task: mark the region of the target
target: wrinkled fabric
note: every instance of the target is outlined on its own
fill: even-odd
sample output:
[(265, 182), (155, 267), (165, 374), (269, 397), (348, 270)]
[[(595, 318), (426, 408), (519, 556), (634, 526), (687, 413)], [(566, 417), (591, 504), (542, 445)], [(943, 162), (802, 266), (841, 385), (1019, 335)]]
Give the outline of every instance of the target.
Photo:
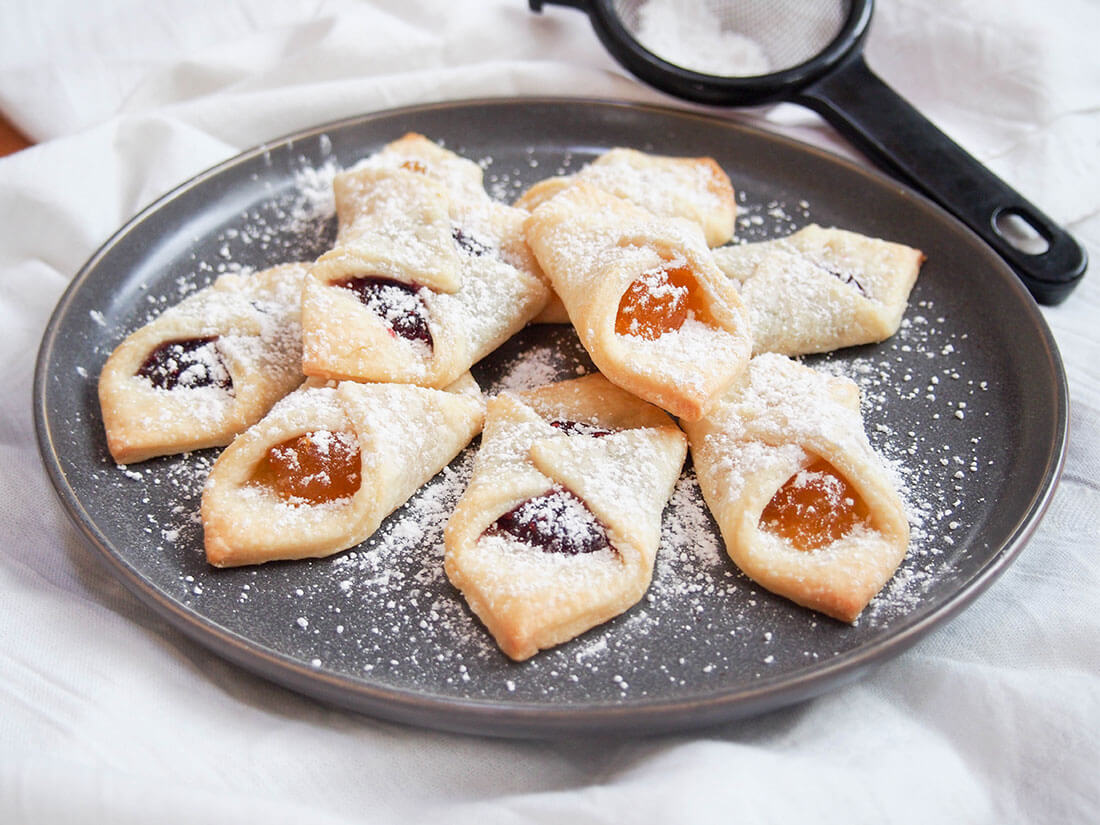
[[(414, 729), (330, 708), (252, 676), (186, 638), (138, 602), (94, 557), (56, 500), (37, 452), (30, 401), (36, 350), (54, 304), (81, 264), (131, 215), (190, 176), (253, 145), (329, 120), (414, 103), (490, 96), (579, 95), (685, 106), (632, 80), (606, 55), (581, 13), (552, 6), (534, 16), (522, 0), (224, 0), (6, 0), (0, 13), (0, 109), (38, 145), (0, 161), (0, 387), (0, 593), (0, 821), (7, 823), (410, 823), (814, 822), (819, 823), (1088, 823), (1100, 817), (1100, 352), (1100, 279), (1092, 272), (1062, 306), (1042, 308), (1065, 360), (1071, 396), (1071, 432), (1062, 480), (1036, 533), (1014, 564), (970, 608), (862, 679), (795, 707), (707, 730), (649, 739), (582, 737), (552, 742), (491, 740)], [(1094, 42), (1100, 19), (1096, 0), (961, 0), (879, 0), (867, 47), (868, 62), (889, 84), (1100, 257), (1100, 66)], [(852, 157), (857, 156), (830, 128), (804, 109), (783, 105), (724, 114)]]

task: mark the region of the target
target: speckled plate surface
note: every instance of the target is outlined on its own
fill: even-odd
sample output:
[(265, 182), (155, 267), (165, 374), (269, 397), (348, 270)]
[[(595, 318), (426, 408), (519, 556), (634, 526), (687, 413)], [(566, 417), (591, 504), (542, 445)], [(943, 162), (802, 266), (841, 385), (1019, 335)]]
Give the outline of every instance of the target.
[[(128, 223), (77, 273), (46, 330), (39, 356), (34, 402), (41, 454), (61, 501), (96, 553), (146, 604), (192, 638), (246, 668), (318, 699), (388, 719), (458, 731), (511, 736), (661, 732), (728, 721), (803, 700), (839, 685), (901, 651), (965, 607), (1008, 566), (1032, 533), (1060, 473), (1067, 428), (1067, 386), (1056, 346), (1033, 301), (999, 259), (947, 214), (896, 183), (814, 148), (718, 119), (656, 108), (604, 102), (537, 99), (457, 102), (380, 113), (319, 127), (249, 151), (183, 184)], [(197, 515), (202, 483), (217, 451), (159, 459), (122, 469), (108, 458), (96, 396), (96, 378), (108, 354), (125, 335), (220, 272), (313, 257), (329, 245), (333, 232), (331, 175), (412, 129), (482, 163), (489, 193), (508, 201), (537, 179), (574, 170), (603, 150), (622, 144), (669, 155), (713, 155), (728, 172), (740, 197), (739, 236), (749, 241), (779, 236), (811, 221), (915, 245), (928, 255), (900, 332), (891, 341), (810, 360), (861, 384), (868, 433), (897, 476), (914, 525), (910, 554), (897, 574), (854, 626), (842, 625), (761, 591), (732, 567), (688, 466), (665, 513), (662, 543), (650, 594), (626, 614), (524, 664), (502, 656), (441, 571), (443, 522), (468, 478), (475, 442), (364, 544), (330, 559), (216, 571), (205, 564)], [(477, 367), (474, 373), (490, 393), (573, 376), (592, 367), (569, 327), (530, 327)]]

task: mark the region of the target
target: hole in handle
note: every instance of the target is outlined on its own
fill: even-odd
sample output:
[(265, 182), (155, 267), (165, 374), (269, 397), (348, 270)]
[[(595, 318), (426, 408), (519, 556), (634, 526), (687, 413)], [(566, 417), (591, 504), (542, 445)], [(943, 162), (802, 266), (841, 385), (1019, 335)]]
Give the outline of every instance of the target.
[(1012, 208), (997, 210), (993, 217), (993, 227), (997, 234), (1019, 252), (1030, 255), (1041, 255), (1047, 252), (1050, 246), (1049, 240), (1041, 229), (1022, 211)]

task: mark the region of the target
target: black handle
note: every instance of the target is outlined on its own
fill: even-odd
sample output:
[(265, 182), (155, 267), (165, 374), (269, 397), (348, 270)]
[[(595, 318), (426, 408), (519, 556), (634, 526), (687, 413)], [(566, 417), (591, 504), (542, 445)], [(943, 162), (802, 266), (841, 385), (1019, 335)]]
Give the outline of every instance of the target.
[(541, 13), (546, 2), (552, 5), (558, 5), (586, 10), (589, 4), (587, 0), (528, 0), (530, 10), (537, 13)]
[[(1082, 247), (1067, 233), (944, 134), (876, 75), (857, 51), (827, 74), (800, 90), (793, 100), (816, 111), (873, 161), (940, 204), (969, 227), (1002, 256), (1040, 303), (1057, 304), (1064, 300), (1084, 274), (1088, 259)], [(1018, 238), (1012, 230), (1022, 229)]]

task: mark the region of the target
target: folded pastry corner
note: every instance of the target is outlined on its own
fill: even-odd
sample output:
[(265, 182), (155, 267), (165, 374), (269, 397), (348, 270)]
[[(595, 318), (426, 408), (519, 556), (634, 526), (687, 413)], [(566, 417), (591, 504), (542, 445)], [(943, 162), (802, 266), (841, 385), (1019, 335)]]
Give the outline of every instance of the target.
[(719, 247), (734, 237), (736, 213), (736, 196), (729, 177), (712, 157), (683, 157), (659, 155), (625, 147), (615, 147), (605, 152), (572, 175), (556, 176), (539, 181), (522, 194), (515, 205), (531, 211), (575, 182), (580, 181), (638, 205), (659, 216), (684, 218), (700, 226), (710, 247)]
[(715, 264), (738, 285), (750, 317), (754, 341), (754, 353), (773, 352), (791, 356), (832, 351), (839, 348), (883, 341), (893, 335), (899, 327), (925, 255), (920, 250), (898, 243), (869, 237), (854, 232), (811, 224), (784, 238), (756, 243), (726, 246), (714, 251)]
[(527, 241), (565, 306), (580, 339), (598, 368), (609, 380), (687, 421), (700, 418), (746, 367), (752, 346), (748, 318), (735, 286), (717, 269), (699, 226), (684, 219), (659, 217), (627, 201), (579, 180), (537, 207), (526, 221)]
[(476, 198), (484, 196), (483, 171), (478, 163), (446, 148), (420, 133), (408, 132), (400, 138), (388, 143), (356, 166), (390, 169), (403, 169), (421, 174), (443, 185), (446, 190), (457, 194), (460, 198)]
[(457, 504), (445, 530), (445, 572), (507, 656), (518, 661), (566, 641), (624, 612), (641, 598), (650, 584), (660, 535), (662, 510), (671, 494), (686, 455), (686, 438), (667, 414), (620, 389), (596, 373), (518, 394), (504, 393), (488, 401), (485, 428), (469, 486)]
[(206, 557), (211, 565), (222, 567), (331, 555), (360, 543), (374, 533), (389, 514), (404, 503), (469, 444), (482, 427), (485, 401), (469, 373), (444, 390), (401, 384), (374, 384), (312, 380), (274, 406), (268, 415), (232, 442), (217, 459), (205, 483), (201, 505)]
[(98, 394), (109, 450), (114, 460), (125, 465), (155, 457), (228, 444), (238, 434), (260, 418), (280, 399), (304, 381), (301, 364), (300, 296), (307, 263), (290, 263), (252, 274), (228, 273), (186, 298), (125, 338), (108, 357), (98, 380)]
[(332, 181), (338, 228), (335, 249), (348, 254), (355, 252), (377, 255), (381, 259), (399, 259), (416, 273), (422, 284), (440, 292), (452, 293), (461, 288), (460, 251), (454, 240), (449, 193), (443, 184), (422, 174), (399, 168), (366, 166), (337, 174)]
[(859, 389), (849, 379), (826, 375), (777, 354), (754, 357), (745, 375), (710, 414), (698, 422), (684, 424), (702, 494), (718, 524), (729, 556), (747, 576), (768, 590), (845, 622), (853, 622), (892, 576), (908, 551), (909, 527), (902, 502), (882, 462), (867, 439), (859, 411)]

